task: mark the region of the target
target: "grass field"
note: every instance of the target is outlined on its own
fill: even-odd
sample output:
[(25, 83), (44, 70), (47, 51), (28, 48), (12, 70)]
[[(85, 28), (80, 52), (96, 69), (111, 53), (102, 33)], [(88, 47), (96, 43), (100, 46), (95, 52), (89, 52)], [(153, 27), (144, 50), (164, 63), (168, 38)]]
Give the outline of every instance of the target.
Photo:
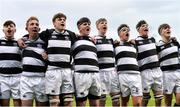
[[(155, 101), (153, 97), (151, 97), (150, 102), (149, 100), (148, 106), (155, 106)], [(106, 106), (112, 106), (111, 101), (111, 100), (110, 96), (107, 97)], [(130, 106), (132, 106), (132, 100), (130, 98), (129, 105)], [(173, 96), (172, 105), (175, 103), (175, 98)], [(12, 107), (13, 106), (12, 99), (11, 102), (10, 106)], [(164, 104), (164, 100), (162, 100), (162, 107)], [(73, 102), (74, 107), (75, 106), (75, 102)], [(88, 104), (89, 106), (88, 101), (86, 105), (88, 106)], [(153, 96), (152, 94), (151, 96)]]

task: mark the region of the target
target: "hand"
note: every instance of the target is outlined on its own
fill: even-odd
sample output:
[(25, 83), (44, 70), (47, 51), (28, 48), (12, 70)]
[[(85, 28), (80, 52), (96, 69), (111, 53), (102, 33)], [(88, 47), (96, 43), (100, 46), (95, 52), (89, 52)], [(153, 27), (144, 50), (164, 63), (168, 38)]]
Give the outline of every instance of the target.
[(176, 37), (170, 37), (170, 38), (173, 42), (177, 42), (177, 41)]
[(91, 38), (94, 43), (95, 44), (96, 44), (96, 40), (97, 41), (95, 37), (91, 37)]
[(44, 52), (41, 54), (44, 60), (48, 60), (48, 56), (46, 52)]
[(23, 40), (22, 39), (18, 39), (18, 41), (17, 42), (20, 48), (26, 48), (27, 46)]
[(129, 43), (133, 44), (134, 46), (136, 43), (134, 39), (130, 39), (132, 40), (129, 40)]
[(115, 44), (120, 43), (120, 41), (116, 40), (115, 39), (113, 43)]

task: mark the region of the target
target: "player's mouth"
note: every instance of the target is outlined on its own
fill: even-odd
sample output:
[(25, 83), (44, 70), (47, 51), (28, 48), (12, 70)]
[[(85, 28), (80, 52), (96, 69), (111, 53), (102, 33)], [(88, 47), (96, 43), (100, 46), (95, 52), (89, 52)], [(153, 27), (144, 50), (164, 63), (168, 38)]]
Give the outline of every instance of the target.
[(9, 33), (10, 33), (13, 31), (11, 30), (6, 31)]
[(104, 30), (108, 29), (106, 28), (108, 27), (103, 27)]
[(87, 27), (86, 31), (90, 31), (89, 27), (88, 29)]
[(170, 34), (172, 32), (168, 31), (167, 34)]
[(31, 31), (35, 32), (39, 32), (38, 31), (37, 29), (35, 29)]
[(65, 26), (65, 24), (61, 24), (61, 26)]
[(129, 37), (129, 33), (127, 33), (126, 36)]
[(147, 29), (143, 30), (147, 32), (149, 30)]

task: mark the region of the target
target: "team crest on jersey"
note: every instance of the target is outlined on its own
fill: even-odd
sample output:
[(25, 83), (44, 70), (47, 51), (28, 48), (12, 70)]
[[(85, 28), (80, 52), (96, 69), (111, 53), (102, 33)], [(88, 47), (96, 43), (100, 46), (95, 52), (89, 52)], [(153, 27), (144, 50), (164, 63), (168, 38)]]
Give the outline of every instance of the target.
[(1, 44), (5, 45), (7, 43), (5, 42), (1, 42)]
[(165, 46), (159, 47), (161, 48), (161, 50), (165, 48)]
[(152, 43), (152, 40), (149, 40), (149, 43)]
[(42, 48), (42, 45), (41, 44), (37, 44), (37, 47)]
[(97, 43), (102, 43), (102, 40), (97, 40)]
[(143, 42), (141, 41), (137, 42), (140, 44), (143, 44)]
[(54, 39), (58, 38), (54, 35), (51, 37)]
[(13, 43), (14, 46), (17, 46), (17, 43)]
[(69, 37), (67, 36), (65, 36), (65, 40), (69, 40)]
[(172, 43), (169, 45), (174, 46), (174, 44)]
[(108, 43), (111, 44), (111, 40), (108, 40)]

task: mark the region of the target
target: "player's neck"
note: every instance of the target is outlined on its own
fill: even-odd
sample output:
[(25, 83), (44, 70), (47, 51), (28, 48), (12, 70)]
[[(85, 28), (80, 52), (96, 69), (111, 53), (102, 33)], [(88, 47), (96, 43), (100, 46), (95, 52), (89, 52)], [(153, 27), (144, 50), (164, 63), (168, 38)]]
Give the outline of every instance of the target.
[(9, 41), (15, 39), (12, 37), (5, 37), (5, 39)]
[(36, 40), (38, 38), (38, 34), (29, 34), (29, 40)]
[(170, 37), (166, 37), (162, 36), (162, 41), (166, 43), (168, 43), (170, 41)]
[(104, 37), (106, 36), (106, 34), (101, 32), (99, 32), (98, 35)]

